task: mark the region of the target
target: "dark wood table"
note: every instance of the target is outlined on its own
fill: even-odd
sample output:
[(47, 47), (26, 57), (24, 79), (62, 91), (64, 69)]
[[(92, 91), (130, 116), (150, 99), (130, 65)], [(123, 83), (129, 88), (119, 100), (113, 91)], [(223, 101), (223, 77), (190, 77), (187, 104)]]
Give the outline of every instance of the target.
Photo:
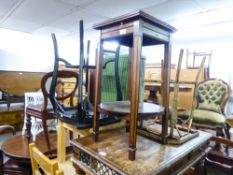
[[(29, 148), (28, 143), (28, 139), (26, 136), (22, 135), (17, 135), (12, 137), (11, 137), (3, 142), (2, 146), (1, 148), (4, 154), (11, 159), (15, 160), (19, 162), (27, 164), (31, 167), (30, 162)], [(39, 134), (38, 136), (37, 134), (36, 140), (35, 142), (37, 147), (44, 153), (49, 152), (49, 151), (45, 143), (45, 138), (43, 134)], [(51, 135), (50, 133), (50, 137), (53, 149), (54, 148), (56, 148), (56, 133), (52, 133)]]
[[(126, 116), (126, 131), (128, 132), (130, 128), (130, 121), (129, 117), (130, 113), (130, 101), (116, 101), (112, 102), (105, 102), (100, 104), (99, 106), (99, 110), (100, 112), (112, 115), (121, 116)], [(155, 118), (155, 116), (157, 116), (161, 117), (164, 113), (164, 107), (161, 106), (153, 103), (144, 102), (140, 102), (139, 104), (138, 113), (138, 124), (139, 128), (142, 127), (143, 121), (144, 120), (150, 118)]]
[(137, 135), (137, 147), (136, 160), (132, 161), (128, 160), (128, 149), (127, 147), (129, 134), (121, 130), (116, 130), (110, 132), (102, 133), (99, 138), (99, 142), (93, 142), (92, 137), (90, 136), (70, 141), (74, 148), (74, 156), (73, 161), (76, 166), (76, 171), (80, 172), (84, 171), (88, 174), (101, 174), (99, 175), (109, 174), (126, 175), (124, 174), (136, 175), (159, 174), (167, 175), (172, 174), (176, 175), (181, 174), (193, 165), (205, 157), (205, 151), (208, 145), (208, 142), (212, 135), (208, 133), (201, 131), (197, 137), (181, 145), (164, 145), (144, 137)]
[[(109, 102), (101, 103), (99, 106), (99, 110), (102, 112), (118, 115), (129, 115), (130, 113), (130, 101), (117, 101), (113, 102)], [(139, 116), (143, 116), (154, 115), (154, 114), (158, 115), (162, 115), (164, 112), (164, 107), (161, 106), (156, 104), (144, 102), (140, 103), (139, 104), (138, 112)]]

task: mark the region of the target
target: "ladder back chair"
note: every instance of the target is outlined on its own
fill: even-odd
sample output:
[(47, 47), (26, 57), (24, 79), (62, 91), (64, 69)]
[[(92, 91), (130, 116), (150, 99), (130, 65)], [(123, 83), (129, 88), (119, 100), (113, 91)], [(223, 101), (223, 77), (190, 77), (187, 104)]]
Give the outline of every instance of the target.
[[(57, 161), (53, 160), (51, 160), (46, 156), (36, 147), (35, 143), (31, 143), (29, 146), (29, 150), (30, 154), (31, 162), (32, 167), (33, 175), (41, 175), (45, 173), (49, 175), (64, 175), (64, 174), (63, 170), (59, 169), (59, 166)], [(42, 171), (43, 173), (40, 172)]]
[(187, 49), (186, 56), (186, 68), (191, 69), (195, 69), (200, 67), (196, 65), (201, 61), (202, 58), (206, 57), (207, 60), (203, 70), (204, 72), (204, 80), (206, 80), (210, 78), (210, 66), (212, 54), (212, 51), (206, 52), (200, 52), (194, 51), (192, 52), (188, 50), (190, 49)]

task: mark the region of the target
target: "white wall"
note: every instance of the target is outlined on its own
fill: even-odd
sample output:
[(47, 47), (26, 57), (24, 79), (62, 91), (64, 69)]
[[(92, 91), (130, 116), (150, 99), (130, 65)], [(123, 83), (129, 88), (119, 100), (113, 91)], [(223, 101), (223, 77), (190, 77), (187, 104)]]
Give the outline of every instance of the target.
[[(10, 30), (2, 29), (0, 27), (0, 70), (17, 71), (45, 72), (51, 71), (53, 68), (54, 60), (54, 56), (52, 40), (50, 36), (39, 36)], [(79, 43), (78, 36), (63, 38), (57, 37), (59, 52), (59, 56), (74, 64), (79, 64)], [(96, 42), (91, 42), (91, 48), (90, 57), (91, 59), (90, 63), (95, 65), (95, 54)], [(84, 44), (86, 49), (86, 39)]]
[(52, 48), (51, 42), (46, 38), (39, 37), (28, 34), (4, 29), (0, 29), (0, 70), (31, 71), (45, 71), (51, 69), (51, 65), (53, 60), (51, 58), (53, 57)]
[(233, 81), (231, 79), (233, 76), (233, 71), (232, 67), (233, 63), (233, 22), (223, 24), (219, 24), (191, 29), (188, 29), (179, 31), (173, 35), (173, 46), (172, 59), (178, 58), (178, 53), (180, 48), (188, 49), (191, 51), (208, 51), (212, 50), (212, 56), (210, 68), (210, 77), (217, 78), (221, 78), (232, 85)]

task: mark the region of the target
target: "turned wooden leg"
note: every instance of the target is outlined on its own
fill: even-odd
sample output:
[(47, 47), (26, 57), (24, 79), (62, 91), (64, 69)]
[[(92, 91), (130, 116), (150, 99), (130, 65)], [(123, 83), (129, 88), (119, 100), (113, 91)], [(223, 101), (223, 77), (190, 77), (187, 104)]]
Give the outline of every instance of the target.
[(93, 132), (92, 131), (93, 134), (93, 141), (96, 142), (98, 141), (99, 137), (99, 112), (96, 112), (96, 114), (94, 118), (95, 122), (94, 121)]
[(229, 126), (231, 125), (226, 124), (224, 125), (224, 129), (226, 136), (226, 138), (230, 140), (230, 131), (229, 131), (231, 127)]
[(221, 127), (217, 127), (216, 130), (216, 136), (219, 137), (224, 137), (223, 128)]
[(30, 143), (31, 135), (32, 137), (31, 132), (31, 116), (28, 114), (26, 114), (26, 136), (28, 139), (28, 143)]
[(47, 124), (46, 120), (42, 119), (42, 124), (45, 136), (46, 143), (49, 150), (50, 150), (50, 148), (49, 135), (47, 125)]
[(4, 162), (3, 157), (3, 153), (1, 149), (0, 151), (0, 173), (1, 175), (5, 173), (3, 173), (3, 169), (4, 167), (3, 166)]
[[(224, 137), (223, 130), (223, 128), (219, 127), (217, 127), (216, 130), (216, 136), (219, 137)], [(216, 149), (220, 149), (220, 143), (216, 142), (215, 145), (215, 147)]]

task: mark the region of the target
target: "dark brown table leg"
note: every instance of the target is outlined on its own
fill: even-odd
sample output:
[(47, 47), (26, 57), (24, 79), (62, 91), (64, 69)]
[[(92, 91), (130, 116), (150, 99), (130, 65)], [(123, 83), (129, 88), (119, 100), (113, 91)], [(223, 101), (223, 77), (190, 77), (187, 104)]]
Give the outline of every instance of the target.
[(31, 135), (32, 137), (31, 132), (31, 116), (27, 114), (26, 115), (26, 136), (28, 140), (28, 143), (30, 143)]
[(159, 104), (159, 101), (157, 95), (157, 91), (151, 90), (149, 92), (148, 101), (151, 101), (156, 104)]

